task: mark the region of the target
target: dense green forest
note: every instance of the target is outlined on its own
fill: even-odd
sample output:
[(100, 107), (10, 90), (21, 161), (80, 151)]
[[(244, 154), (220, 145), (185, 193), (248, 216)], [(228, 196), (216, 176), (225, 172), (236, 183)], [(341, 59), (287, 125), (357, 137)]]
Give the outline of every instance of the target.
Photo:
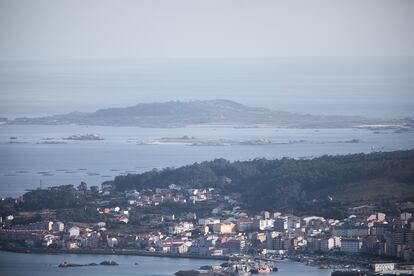
[[(292, 159), (286, 158), (273, 160), (259, 159), (232, 162), (222, 159), (203, 162), (177, 168), (166, 168), (162, 170), (154, 170), (143, 173), (116, 177), (113, 181), (107, 181), (117, 192), (114, 196), (120, 200), (119, 205), (123, 202), (121, 192), (134, 189), (138, 190), (165, 187), (173, 183), (186, 188), (214, 187), (220, 194), (241, 193), (241, 204), (247, 211), (276, 210), (292, 212), (296, 214), (309, 214), (320, 215), (331, 218), (340, 218), (345, 216), (348, 207), (361, 204), (374, 203), (388, 213), (393, 211), (394, 202), (405, 200), (414, 200), (414, 150), (407, 151), (381, 152), (366, 154), (356, 154), (332, 156), (324, 156), (312, 159)], [(88, 197), (86, 192), (87, 184), (83, 183), (76, 188), (70, 185), (54, 187), (42, 190), (35, 190), (24, 194), (22, 203), (17, 205), (13, 199), (6, 199), (0, 202), (0, 210), (3, 215), (18, 210), (58, 209), (57, 215), (59, 218), (84, 216), (91, 220), (97, 220), (99, 215), (96, 211), (94, 194), (92, 186)], [(178, 212), (187, 206), (161, 206)]]
[(164, 187), (172, 183), (189, 187), (214, 187), (226, 192), (241, 192), (244, 205), (254, 210), (275, 208), (296, 210), (300, 212), (311, 211), (320, 212), (324, 209), (341, 209), (345, 205), (352, 203), (361, 202), (409, 199), (414, 197), (414, 150), (407, 151), (381, 152), (366, 154), (355, 154), (336, 156), (324, 156), (307, 160), (301, 160), (285, 158), (275, 160), (257, 159), (249, 161), (240, 161), (232, 162), (222, 159), (194, 164), (174, 169), (169, 168), (137, 174), (116, 177), (113, 183), (114, 187), (120, 191), (131, 189), (138, 189), (160, 187)]
[(38, 189), (24, 194), (22, 207), (29, 210), (32, 209), (38, 209), (47, 208), (54, 209), (74, 207), (78, 207), (83, 206), (86, 202), (85, 198), (80, 196), (76, 193), (76, 189), (71, 185), (66, 185), (62, 186), (52, 187), (46, 190)]

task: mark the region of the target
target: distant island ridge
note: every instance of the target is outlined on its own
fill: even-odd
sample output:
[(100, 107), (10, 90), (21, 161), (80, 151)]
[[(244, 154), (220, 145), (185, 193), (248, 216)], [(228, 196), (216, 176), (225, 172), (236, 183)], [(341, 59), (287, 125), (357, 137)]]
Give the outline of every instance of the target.
[(130, 107), (100, 109), (92, 113), (80, 112), (75, 112), (59, 115), (32, 118), (24, 117), (12, 119), (2, 118), (1, 123), (27, 125), (33, 124), (44, 125), (65, 125), (70, 124), (108, 126), (132, 126), (154, 128), (203, 127), (272, 127), (295, 128), (351, 128), (388, 129), (409, 130), (414, 128), (414, 118), (397, 118), (393, 119), (367, 118), (359, 116), (342, 116), (301, 114), (264, 108), (247, 106), (230, 100), (216, 99), (218, 100), (202, 100), (185, 102), (177, 101), (172, 101), (160, 103), (140, 103)]

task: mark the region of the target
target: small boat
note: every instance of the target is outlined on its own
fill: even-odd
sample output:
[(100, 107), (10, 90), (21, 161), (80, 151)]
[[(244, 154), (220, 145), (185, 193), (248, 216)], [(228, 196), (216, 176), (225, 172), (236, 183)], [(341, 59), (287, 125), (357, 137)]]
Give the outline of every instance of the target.
[(23, 170), (19, 171), (17, 171), (15, 172), (21, 174), (24, 173), (29, 173), (29, 171)]
[(75, 264), (69, 263), (65, 261), (61, 263), (57, 266), (59, 267), (62, 268), (64, 268), (74, 267), (83, 266), (79, 264)]
[(269, 267), (261, 267), (259, 268), (254, 268), (249, 271), (253, 274), (268, 274), (272, 272), (272, 269)]
[(98, 264), (101, 264), (99, 265), (110, 266), (115, 266), (119, 265), (117, 262), (113, 261), (104, 261)]
[(90, 175), (88, 176), (92, 176), (101, 175), (99, 173), (95, 173), (91, 172), (86, 174)]
[(263, 267), (258, 269), (259, 274), (267, 274), (272, 272), (272, 269), (269, 267)]

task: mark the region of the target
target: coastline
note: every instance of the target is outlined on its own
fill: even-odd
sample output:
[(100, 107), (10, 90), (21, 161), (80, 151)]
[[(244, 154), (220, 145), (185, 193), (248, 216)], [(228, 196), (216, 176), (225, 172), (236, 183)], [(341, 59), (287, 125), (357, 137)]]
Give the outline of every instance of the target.
[[(5, 275), (25, 276), (30, 274), (36, 276), (50, 276), (62, 274), (77, 276), (88, 276), (92, 273), (103, 276), (122, 275), (132, 275), (153, 276), (156, 271), (156, 275), (173, 275), (178, 271), (198, 270), (202, 268), (217, 267), (225, 261), (177, 258), (165, 258), (141, 256), (113, 255), (101, 255), (49, 254), (19, 254), (12, 252), (0, 250), (0, 271)], [(331, 270), (321, 270), (316, 267), (307, 266), (303, 264), (286, 259), (275, 264), (280, 272), (271, 275), (283, 275), (300, 276), (304, 275), (321, 276), (331, 276)], [(98, 263), (105, 261), (114, 261), (120, 265), (116, 266), (92, 266), (61, 268), (58, 264), (62, 264), (66, 261), (69, 264), (79, 264), (84, 265)]]
[(0, 248), (0, 251), (4, 251), (17, 253), (36, 254), (78, 254), (101, 255), (129, 255), (142, 256), (155, 257), (174, 258), (197, 259), (214, 260), (218, 260), (225, 261), (230, 260), (230, 256), (202, 256), (186, 254), (177, 254), (167, 253), (151, 252), (139, 250), (123, 249), (79, 249), (75, 250), (65, 249), (55, 249), (33, 248), (6, 248), (2, 247), (4, 248)]
[[(168, 258), (196, 259), (203, 260), (210, 260), (227, 261), (240, 259), (239, 257), (221, 256), (204, 256), (185, 254), (179, 254), (155, 252), (150, 252), (141, 250), (127, 249), (57, 249), (35, 248), (16, 247), (14, 248), (1, 247), (0, 251), (12, 252), (15, 253), (55, 255), (65, 254), (82, 255), (80, 254), (91, 255), (123, 255), (151, 257)], [(360, 260), (359, 261), (345, 258), (340, 259), (332, 257), (328, 257), (322, 258), (318, 255), (291, 255), (286, 257), (283, 259), (272, 259), (260, 257), (250, 256), (253, 259), (264, 261), (281, 262), (286, 261), (297, 262), (307, 266), (317, 267), (321, 269), (341, 269), (348, 268), (360, 269), (368, 265), (368, 262)]]

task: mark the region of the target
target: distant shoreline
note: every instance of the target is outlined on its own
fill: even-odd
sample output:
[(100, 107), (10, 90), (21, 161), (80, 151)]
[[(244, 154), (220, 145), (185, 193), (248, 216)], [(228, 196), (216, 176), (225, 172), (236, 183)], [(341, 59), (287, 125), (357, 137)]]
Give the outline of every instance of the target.
[(124, 107), (99, 109), (94, 112), (73, 112), (64, 114), (30, 118), (26, 117), (10, 119), (2, 117), (1, 121), (7, 124), (28, 125), (34, 124), (49, 125), (65, 125), (76, 124), (80, 125), (146, 127), (151, 128), (172, 128), (205, 126), (210, 127), (256, 128), (274, 127), (295, 128), (348, 128), (356, 127), (406, 129), (410, 129), (414, 127), (412, 118), (391, 118), (387, 119), (377, 118), (366, 118), (359, 116), (329, 115), (316, 115), (306, 114), (248, 106), (229, 100), (218, 99), (214, 100), (203, 100), (184, 102), (176, 101), (149, 103), (139, 103), (135, 105)]

